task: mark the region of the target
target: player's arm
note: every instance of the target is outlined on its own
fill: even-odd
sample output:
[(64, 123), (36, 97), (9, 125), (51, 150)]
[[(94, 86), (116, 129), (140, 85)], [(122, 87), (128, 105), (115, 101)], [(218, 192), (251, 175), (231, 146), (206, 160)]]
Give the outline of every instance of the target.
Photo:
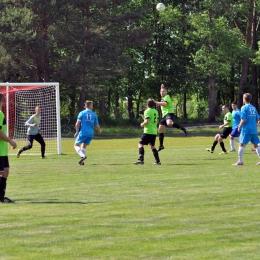
[(95, 127), (100, 134), (102, 133), (102, 129), (101, 129), (100, 125), (95, 125)]
[(25, 126), (33, 127), (34, 126), (38, 126), (36, 125), (38, 124), (34, 123), (33, 118), (33, 116), (31, 117), (25, 122)]
[(78, 118), (75, 125), (75, 131), (76, 131), (74, 135), (75, 138), (77, 136), (81, 125), (81, 122)]
[(9, 143), (10, 143), (10, 144), (13, 148), (14, 150), (17, 146), (16, 142), (9, 137), (5, 135), (3, 131), (0, 129), (0, 139)]
[(246, 120), (247, 119), (241, 119), (241, 120), (238, 126), (238, 130), (239, 132), (244, 124), (245, 124)]
[(222, 128), (223, 128), (231, 123), (231, 120), (229, 120), (224, 124), (219, 127)]
[(167, 102), (165, 101), (155, 101), (155, 104), (161, 106), (166, 106), (167, 104)]
[(140, 126), (143, 127), (148, 124), (149, 124), (150, 118), (147, 118), (144, 120), (145, 121), (141, 123)]

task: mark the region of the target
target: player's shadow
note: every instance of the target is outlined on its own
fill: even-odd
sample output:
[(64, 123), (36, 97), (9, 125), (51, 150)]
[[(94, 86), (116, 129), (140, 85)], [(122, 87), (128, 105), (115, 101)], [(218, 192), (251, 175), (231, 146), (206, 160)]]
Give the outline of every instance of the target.
[(92, 202), (76, 201), (66, 201), (50, 200), (16, 200), (15, 202), (19, 203), (20, 202), (36, 204), (100, 204), (104, 202)]

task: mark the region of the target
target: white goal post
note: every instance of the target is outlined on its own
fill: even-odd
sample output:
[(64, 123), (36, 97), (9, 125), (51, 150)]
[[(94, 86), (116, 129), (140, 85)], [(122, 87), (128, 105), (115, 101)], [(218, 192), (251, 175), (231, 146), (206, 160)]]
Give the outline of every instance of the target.
[[(49, 83), (0, 83), (0, 93), (4, 94), (6, 101), (3, 111), (5, 115), (7, 123), (7, 135), (12, 138), (17, 142), (17, 150), (9, 149), (9, 154), (16, 154), (19, 149), (28, 144), (27, 139), (27, 128), (24, 123), (35, 113), (35, 107), (40, 105), (41, 111), (41, 119), (40, 130), (45, 141), (46, 145), (46, 154), (62, 154), (61, 140), (60, 108), (59, 83)], [(40, 146), (38, 142), (34, 140), (33, 148), (24, 152), (24, 154), (39, 155), (41, 154), (40, 150)]]

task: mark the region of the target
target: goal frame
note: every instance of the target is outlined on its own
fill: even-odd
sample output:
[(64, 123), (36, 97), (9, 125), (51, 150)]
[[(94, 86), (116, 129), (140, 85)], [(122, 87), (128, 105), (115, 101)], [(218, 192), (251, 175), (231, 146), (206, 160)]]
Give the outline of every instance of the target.
[[(56, 107), (57, 127), (57, 152), (58, 154), (62, 154), (61, 137), (61, 132), (60, 109), (60, 99), (59, 84), (58, 82), (54, 82), (34, 83), (25, 83), (27, 82), (19, 83), (11, 83), (8, 82), (4, 83), (0, 83), (0, 87), (6, 87), (6, 114), (5, 116), (7, 120), (7, 122), (10, 122), (9, 117), (9, 88), (17, 86), (18, 87), (30, 87), (37, 86), (41, 87), (48, 86), (55, 86), (55, 91)], [(9, 137), (9, 125), (7, 125), (7, 134)]]

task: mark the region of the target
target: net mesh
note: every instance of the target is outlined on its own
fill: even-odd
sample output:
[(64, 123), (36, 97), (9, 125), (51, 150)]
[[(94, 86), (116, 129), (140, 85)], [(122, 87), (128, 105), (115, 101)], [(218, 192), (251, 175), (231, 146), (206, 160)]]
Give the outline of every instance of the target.
[[(6, 106), (2, 107), (7, 120), (7, 125), (10, 137), (16, 140), (18, 149), (22, 148), (23, 146), (27, 145), (27, 128), (24, 123), (35, 113), (35, 106), (41, 106), (41, 119), (40, 130), (46, 144), (46, 154), (57, 154), (58, 139), (57, 138), (57, 122), (56, 99), (56, 87), (50, 85), (48, 86), (16, 86), (8, 88), (8, 96), (5, 86), (0, 86), (0, 92), (5, 95), (6, 99), (8, 98), (8, 111), (6, 111)], [(40, 146), (37, 141), (34, 141), (33, 148), (24, 152), (27, 154), (36, 154), (40, 155)], [(13, 154), (17, 153), (17, 150), (10, 149), (8, 154)]]

